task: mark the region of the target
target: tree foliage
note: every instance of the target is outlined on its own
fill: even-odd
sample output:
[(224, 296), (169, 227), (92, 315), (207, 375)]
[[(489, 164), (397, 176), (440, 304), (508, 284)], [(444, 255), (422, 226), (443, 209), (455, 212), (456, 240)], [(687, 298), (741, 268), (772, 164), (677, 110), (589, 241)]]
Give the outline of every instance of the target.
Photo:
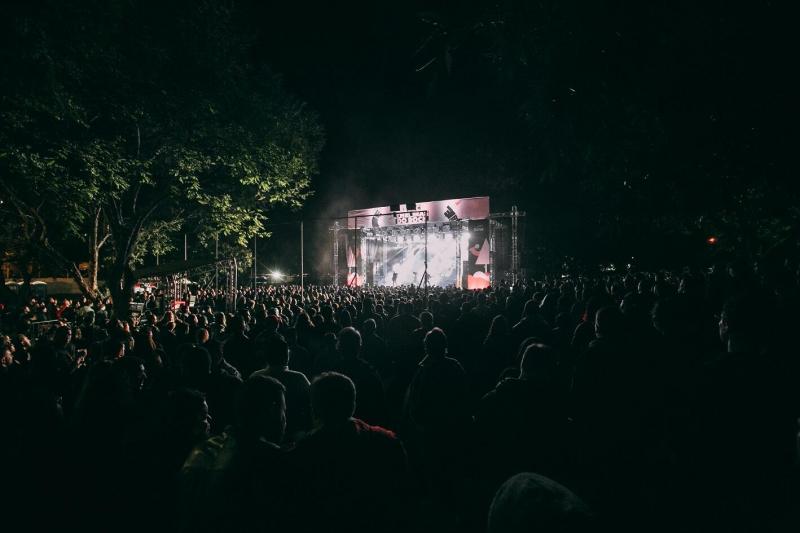
[(472, 98), (505, 119), (496, 122), (504, 126), (493, 133), (497, 199), (528, 197), (531, 233), (550, 250), (605, 259), (636, 250), (665, 260), (658, 250), (673, 242), (702, 242), (711, 230), (718, 232), (720, 246), (753, 256), (793, 234), (799, 227), (796, 206), (800, 190), (791, 175), (790, 153), (791, 123), (785, 115), (791, 99), (786, 66), (791, 62), (789, 16), (778, 3), (764, 1), (736, 4), (677, 2), (560, 1), (524, 2), (511, 0), (497, 3), (465, 2), (455, 9), (419, 14), (424, 36), (417, 54), (420, 74), (428, 79), (433, 93), (476, 79), (482, 80)]
[(269, 210), (278, 206), (299, 207), (308, 196), (324, 136), (315, 114), (285, 90), (279, 77), (250, 58), (247, 27), (226, 3), (206, 1), (155, 2), (151, 0), (65, 2), (50, 1), (15, 7), (5, 19), (0, 74), (0, 175), (3, 196), (9, 199), (26, 234), (55, 266), (81, 276), (74, 264), (88, 255), (74, 250), (77, 242), (105, 254), (109, 265), (105, 273), (114, 296), (124, 298), (135, 280), (135, 264), (147, 253), (166, 253), (171, 247), (169, 236), (180, 230), (193, 231), (207, 242), (215, 235), (242, 245), (254, 235), (263, 234)]

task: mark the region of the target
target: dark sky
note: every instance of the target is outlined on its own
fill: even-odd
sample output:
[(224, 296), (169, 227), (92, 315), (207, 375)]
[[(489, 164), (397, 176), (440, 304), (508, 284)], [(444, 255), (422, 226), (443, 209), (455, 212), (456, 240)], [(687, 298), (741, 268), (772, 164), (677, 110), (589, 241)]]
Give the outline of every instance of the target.
[[(767, 0), (744, 2), (637, 2), (620, 0), (529, 3), (509, 1), (498, 3), (526, 16), (505, 21), (509, 36), (534, 30), (541, 58), (516, 80), (503, 80), (485, 58), (494, 44), (474, 38), (455, 39), (451, 68), (444, 69), (440, 42), (426, 42), (432, 27), (422, 21), (432, 12), (452, 28), (467, 27), (476, 19), (491, 20), (492, 3), (475, 1), (401, 2), (287, 2), (279, 6), (254, 1), (245, 8), (259, 37), (256, 55), (284, 77), (287, 87), (318, 112), (328, 136), (312, 198), (304, 209), (303, 218), (343, 216), (347, 210), (400, 202), (490, 195), (493, 211), (506, 210), (515, 202), (528, 210), (542, 245), (558, 253), (590, 252), (600, 257), (616, 243), (622, 252), (654, 238), (646, 232), (637, 235), (636, 215), (646, 222), (650, 213), (669, 220), (671, 203), (690, 215), (721, 209), (732, 195), (720, 194), (720, 188), (746, 188), (747, 181), (763, 179), (778, 188), (790, 149), (789, 136), (791, 17), (783, 5)], [(321, 222), (307, 231), (309, 254), (321, 270), (327, 263), (330, 245)], [(291, 257), (294, 237), (289, 229), (276, 229), (272, 246)], [(622, 236), (593, 234), (599, 220)], [(626, 229), (613, 221), (628, 213), (634, 224)], [(675, 254), (685, 253), (685, 236), (677, 236)], [(588, 151), (594, 150), (591, 171), (581, 167)], [(512, 41), (505, 50), (518, 50)], [(275, 218), (298, 218), (295, 213)], [(701, 234), (690, 238), (703, 243)]]
[[(484, 135), (478, 126), (494, 113), (489, 102), (476, 102), (480, 80), (473, 78), (467, 83), (440, 84), (432, 91), (431, 73), (436, 66), (421, 72), (416, 71), (430, 59), (430, 49), (416, 54), (428, 31), (420, 21), (421, 8), (413, 2), (348, 2), (323, 5), (302, 0), (289, 6), (261, 8), (263, 24), (259, 25), (262, 52), (270, 65), (284, 76), (287, 86), (319, 112), (327, 133), (327, 143), (321, 163), (321, 174), (315, 183), (316, 197), (307, 207), (314, 212), (344, 200), (350, 207), (366, 207), (407, 200), (419, 201), (490, 193), (485, 187), (475, 187), (471, 180), (459, 179), (460, 175), (475, 168), (468, 161)], [(338, 205), (334, 212), (344, 214)]]
[[(284, 76), (287, 87), (317, 111), (326, 130), (327, 143), (321, 158), (320, 173), (313, 182), (315, 193), (304, 209), (305, 218), (344, 216), (349, 209), (409, 201), (420, 201), (491, 194), (491, 184), (474, 176), (480, 170), (469, 160), (487, 134), (477, 126), (494, 114), (488, 103), (475, 103), (477, 79), (469, 83), (432, 86), (431, 70), (417, 71), (430, 59), (429, 50), (416, 53), (427, 34), (415, 2), (351, 2), (323, 4), (303, 1), (281, 6), (254, 6), (258, 18), (259, 50), (267, 64)], [(328, 223), (312, 225), (309, 234), (312, 259), (324, 265), (330, 246), (319, 231)], [(288, 228), (273, 228), (275, 245), (293, 231)]]

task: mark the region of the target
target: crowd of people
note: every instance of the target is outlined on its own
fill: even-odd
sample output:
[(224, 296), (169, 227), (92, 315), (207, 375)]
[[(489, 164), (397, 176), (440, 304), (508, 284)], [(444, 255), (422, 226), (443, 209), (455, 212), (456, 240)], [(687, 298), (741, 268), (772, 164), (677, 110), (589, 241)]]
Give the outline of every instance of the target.
[[(201, 291), (192, 307), (161, 311), (146, 293), (142, 315), (130, 318), (107, 301), (31, 300), (4, 317), (0, 374), (0, 453), (4, 460), (3, 515), (16, 517), (23, 529), (61, 528), (90, 530), (249, 531), (797, 531), (800, 526), (797, 473), (800, 361), (794, 332), (799, 272), (786, 266), (769, 272), (736, 262), (713, 271), (554, 277), (472, 291), (451, 288), (294, 286), (286, 285), (238, 290), (235, 312), (225, 312), (223, 292)], [(41, 318), (60, 321), (37, 339), (30, 325)]]

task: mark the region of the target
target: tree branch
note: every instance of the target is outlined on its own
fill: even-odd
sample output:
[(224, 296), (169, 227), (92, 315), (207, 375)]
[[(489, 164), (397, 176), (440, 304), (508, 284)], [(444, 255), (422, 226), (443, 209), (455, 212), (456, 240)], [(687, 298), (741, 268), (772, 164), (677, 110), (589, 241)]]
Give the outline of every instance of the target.
[(99, 242), (97, 246), (98, 250), (102, 248), (105, 243), (106, 243), (111, 236), (110, 232), (109, 234), (108, 232)]

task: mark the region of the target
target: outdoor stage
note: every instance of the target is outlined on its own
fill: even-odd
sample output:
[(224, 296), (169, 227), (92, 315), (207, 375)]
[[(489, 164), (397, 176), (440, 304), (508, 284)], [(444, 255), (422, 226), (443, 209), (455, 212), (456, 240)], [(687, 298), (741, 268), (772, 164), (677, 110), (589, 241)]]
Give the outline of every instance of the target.
[[(349, 286), (394, 286), (409, 285), (452, 286), (471, 289), (485, 288), (502, 279), (517, 278), (519, 266), (516, 234), (517, 220), (522, 214), (513, 209), (511, 213), (490, 214), (489, 196), (438, 201), (402, 204), (349, 211), (346, 225), (334, 224), (333, 246), (334, 284), (340, 284), (339, 271), (346, 271), (345, 283)], [(503, 223), (499, 219), (513, 217), (513, 224)]]

